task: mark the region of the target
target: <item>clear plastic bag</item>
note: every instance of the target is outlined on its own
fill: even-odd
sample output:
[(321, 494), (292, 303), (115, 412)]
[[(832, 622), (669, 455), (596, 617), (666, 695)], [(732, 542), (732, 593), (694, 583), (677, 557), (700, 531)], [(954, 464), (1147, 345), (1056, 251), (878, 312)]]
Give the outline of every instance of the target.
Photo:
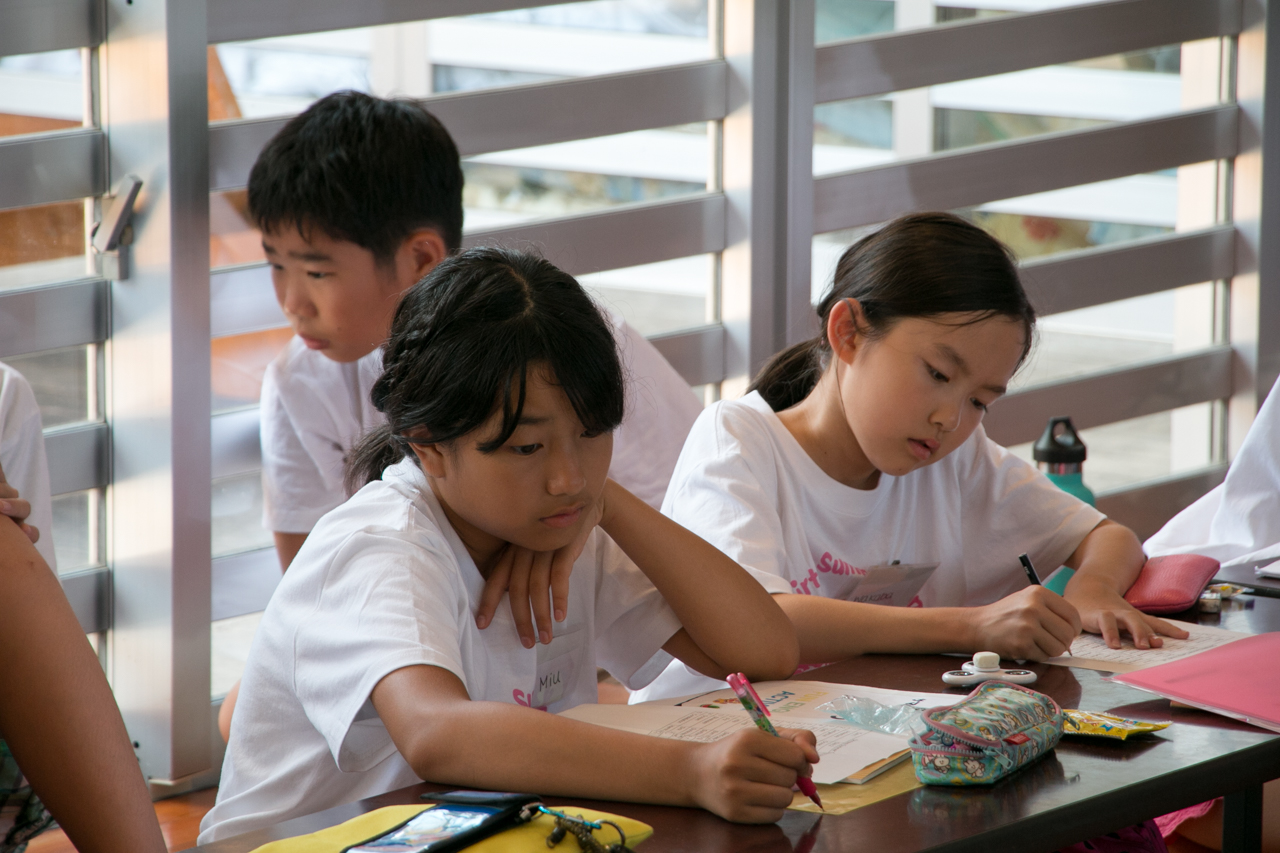
[(907, 705), (888, 706), (868, 698), (845, 695), (818, 706), (816, 710), (836, 715), (854, 726), (876, 732), (895, 735), (911, 736), (920, 726), (920, 709)]

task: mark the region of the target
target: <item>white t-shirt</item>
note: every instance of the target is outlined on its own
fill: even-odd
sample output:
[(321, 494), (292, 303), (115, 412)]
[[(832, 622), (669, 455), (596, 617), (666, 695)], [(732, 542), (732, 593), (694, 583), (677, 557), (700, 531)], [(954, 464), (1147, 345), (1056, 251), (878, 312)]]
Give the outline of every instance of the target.
[[(386, 420), (369, 402), (370, 391), (381, 372), (381, 349), (353, 363), (340, 364), (310, 349), (296, 336), (266, 371), (261, 398), (261, 433), (266, 527), (275, 532), (308, 533), (321, 516), (347, 499), (343, 485), (344, 458), (364, 433)], [(654, 507), (659, 506), (685, 438), (703, 405), (652, 344), (615, 314), (609, 312), (627, 379), (625, 421), (615, 432), (610, 477)]]
[[(698, 418), (680, 457), (661, 511), (716, 546), (750, 572), (771, 593), (813, 594), (847, 599), (859, 580), (853, 569), (901, 563), (939, 565), (917, 595), (923, 606), (971, 606), (991, 603), (1028, 585), (1017, 556), (1025, 552), (1042, 569), (1060, 566), (1105, 515), (1054, 486), (1034, 468), (988, 439), (981, 427), (957, 450), (935, 463), (899, 477), (882, 474), (875, 490), (858, 490), (839, 483), (821, 470), (757, 392), (738, 400), (716, 403)], [(695, 692), (718, 684), (675, 662), (633, 702)]]
[(26, 522), (36, 527), (41, 532), (36, 548), (52, 570), (57, 571), (52, 527), (51, 490), (40, 412), (34, 395), (26, 379), (15, 369), (0, 361), (0, 462), (7, 482), (18, 490), (20, 497), (30, 502), (32, 511)]
[(1222, 483), (1176, 515), (1143, 545), (1148, 556), (1182, 553), (1204, 554), (1227, 564), (1280, 557), (1280, 459), (1280, 383), (1276, 384), (1262, 405)]
[(594, 530), (572, 572), (567, 621), (550, 644), (523, 648), (505, 600), (484, 632), (476, 628), (473, 615), (483, 587), (482, 578), (414, 461), (405, 459), (325, 517), (315, 527), (269, 602), (250, 649), (223, 767), (217, 804), (202, 821), (201, 844), (416, 783), (418, 778), (399, 753), (369, 700), (373, 687), (391, 671), (417, 664), (435, 665), (456, 674), (472, 699), (521, 704), (554, 712), (596, 700), (596, 668), (600, 665), (629, 687), (643, 687), (672, 659), (659, 649), (681, 627), (673, 611), (642, 572), (601, 529)]

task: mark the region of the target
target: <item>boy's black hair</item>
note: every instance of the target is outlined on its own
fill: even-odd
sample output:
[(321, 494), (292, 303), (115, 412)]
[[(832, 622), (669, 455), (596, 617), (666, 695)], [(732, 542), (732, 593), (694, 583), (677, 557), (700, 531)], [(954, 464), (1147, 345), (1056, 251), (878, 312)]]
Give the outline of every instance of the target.
[(383, 356), (383, 371), (370, 393), (374, 406), (387, 417), (387, 423), (367, 434), (347, 459), (346, 486), (349, 493), (380, 477), (385, 468), (410, 455), (406, 433), (424, 431), (423, 441), (447, 445), (481, 427), (498, 410), (503, 416), (494, 434), (477, 436), (477, 448), (486, 454), (498, 450), (518, 427), (531, 369), (545, 369), (567, 397), (584, 428), (593, 432), (610, 432), (622, 422), (624, 411), (623, 371), (609, 322), (574, 278), (540, 257), (501, 248), (474, 248), (444, 260), (405, 294), (397, 309)]
[(354, 90), (325, 96), (284, 126), (262, 151), (249, 174), (248, 209), (254, 224), (265, 232), (294, 225), (304, 237), (314, 228), (333, 238), (352, 242), (371, 252), (381, 265), (390, 261), (404, 239), (417, 228), (430, 227), (439, 232), (450, 252), (461, 246), (463, 177), (457, 148), (447, 130), (435, 117), (411, 100), (383, 100)]

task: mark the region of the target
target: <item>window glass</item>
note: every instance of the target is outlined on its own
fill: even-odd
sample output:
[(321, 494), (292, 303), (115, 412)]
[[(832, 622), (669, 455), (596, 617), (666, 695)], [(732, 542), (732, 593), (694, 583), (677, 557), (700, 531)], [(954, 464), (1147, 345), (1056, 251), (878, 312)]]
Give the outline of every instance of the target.
[(211, 660), (210, 687), (211, 698), (217, 699), (226, 695), (232, 686), (241, 679), (254, 633), (263, 614), (259, 612), (211, 622)]
[(700, 124), (642, 131), (494, 153), (468, 158), (464, 161), (464, 200), (466, 231), (606, 208), (633, 202), (660, 200), (705, 191), (711, 157), (706, 124)]
[(272, 534), (262, 526), (263, 501), (260, 472), (253, 472), (212, 480), (212, 524), (211, 543), (214, 558), (273, 546)]
[[(1119, 490), (1208, 464), (1206, 453), (1208, 422), (1213, 404), (1205, 403), (1078, 431), (1088, 450), (1088, 457), (1082, 468), (1085, 483), (1097, 494)], [(1009, 448), (1018, 456), (1033, 464), (1032, 443), (1024, 443)], [(1189, 456), (1179, 452), (1190, 438), (1196, 443), (1196, 452)]]
[(45, 132), (83, 126), (85, 117), (84, 112), (83, 55), (80, 50), (72, 49), (40, 53), (0, 57), (0, 136)]
[(216, 338), (211, 342), (211, 371), (212, 409), (215, 414), (222, 412), (258, 405), (263, 377), (267, 367), (286, 346), (293, 333), (289, 327)]
[(101, 490), (94, 489), (54, 496), (52, 502), (54, 544), (59, 573), (64, 574), (103, 564), (102, 542), (103, 518), (103, 503)]
[(1100, 126), (1109, 123), (1139, 120), (1176, 112), (1183, 106), (1180, 44), (1141, 51), (942, 84), (919, 90), (815, 105), (815, 174), (827, 174), (930, 153)]
[(329, 92), (352, 89), (383, 95), (426, 96), (431, 94), (507, 86), (569, 77), (612, 73), (710, 58), (706, 0), (594, 0), (586, 2), (386, 26), (218, 44), (215, 60), (225, 78), (235, 108), (220, 118), (284, 115), (295, 113)]
[(92, 273), (87, 259), (85, 229), (86, 206), (83, 200), (0, 210), (0, 291), (85, 277)]
[(260, 232), (250, 224), (247, 202), (247, 189), (210, 193), (210, 266), (215, 269), (224, 267), (265, 261)]
[(633, 327), (643, 335), (650, 336), (703, 325), (715, 319), (709, 312), (716, 265), (714, 256), (703, 255), (579, 276), (579, 282), (608, 308), (618, 312)]
[(92, 344), (46, 351), (5, 358), (5, 362), (23, 374), (32, 388), (41, 412), (42, 426), (48, 428), (79, 422), (98, 420), (102, 417), (98, 407), (97, 380), (98, 375), (97, 364), (98, 348)]
[(850, 39), (897, 30), (905, 30), (1019, 13), (1039, 12), (1066, 6), (1084, 5), (1102, 0), (945, 0), (938, 2), (926, 0), (816, 0), (816, 37), (819, 44)]

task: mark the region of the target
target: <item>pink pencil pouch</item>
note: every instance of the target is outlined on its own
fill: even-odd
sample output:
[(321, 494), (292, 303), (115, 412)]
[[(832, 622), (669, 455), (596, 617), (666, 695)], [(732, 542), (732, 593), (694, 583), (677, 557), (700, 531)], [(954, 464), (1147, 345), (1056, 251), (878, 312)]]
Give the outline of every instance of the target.
[(1220, 562), (1206, 556), (1191, 554), (1177, 554), (1148, 559), (1139, 576), (1124, 597), (1134, 607), (1146, 613), (1161, 614), (1185, 611), (1197, 602), (1201, 593), (1220, 567)]

